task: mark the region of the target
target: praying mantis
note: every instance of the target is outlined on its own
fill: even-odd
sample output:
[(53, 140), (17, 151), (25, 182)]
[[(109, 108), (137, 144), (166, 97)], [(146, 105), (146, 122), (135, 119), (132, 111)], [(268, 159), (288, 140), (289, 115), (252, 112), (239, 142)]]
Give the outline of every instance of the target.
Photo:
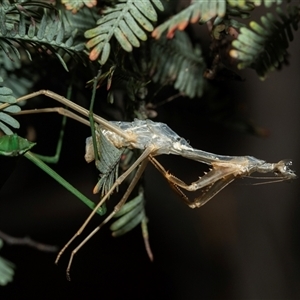
[[(25, 111), (25, 113), (55, 112), (74, 119), (92, 127), (92, 137), (87, 139), (85, 160), (90, 161), (95, 160), (96, 166), (104, 177), (107, 171), (114, 174), (108, 181), (108, 187), (102, 176), (94, 188), (94, 193), (101, 191), (101, 199), (80, 228), (61, 250), (56, 259), (55, 264), (70, 245), (83, 231), (89, 222), (111, 195), (132, 172), (136, 171), (126, 191), (111, 213), (72, 251), (66, 271), (67, 279), (70, 280), (70, 270), (75, 255), (90, 238), (94, 235), (120, 211), (142, 175), (148, 163), (151, 162), (155, 167), (166, 179), (170, 185), (190, 208), (197, 208), (203, 206), (224, 188), (236, 179), (248, 176), (255, 172), (262, 173), (274, 173), (279, 180), (292, 180), (298, 176), (290, 169), (291, 160), (282, 160), (276, 163), (269, 163), (251, 156), (231, 156), (219, 155), (195, 149), (183, 138), (179, 136), (165, 124), (146, 120), (140, 120), (136, 119), (132, 122), (110, 122), (93, 113), (92, 109), (95, 93), (92, 98), (90, 111), (53, 92), (46, 90), (42, 90), (22, 97), (17, 100), (22, 101), (41, 95), (45, 95), (57, 101), (80, 114), (78, 115), (71, 111), (58, 107), (29, 111)], [(209, 165), (211, 167), (210, 171), (196, 181), (188, 184), (171, 174), (157, 161), (155, 157), (164, 154), (180, 155), (185, 158)], [(133, 164), (122, 174), (118, 176), (117, 171), (122, 149), (139, 149), (143, 151)], [(103, 140), (115, 150), (109, 163), (103, 165), (104, 155), (98, 148)], [(191, 201), (182, 190), (194, 192), (200, 190), (200, 195)], [(10, 105), (4, 104), (0, 106), (0, 111)], [(30, 155), (28, 150), (24, 155)], [(109, 171), (104, 170), (109, 165)]]

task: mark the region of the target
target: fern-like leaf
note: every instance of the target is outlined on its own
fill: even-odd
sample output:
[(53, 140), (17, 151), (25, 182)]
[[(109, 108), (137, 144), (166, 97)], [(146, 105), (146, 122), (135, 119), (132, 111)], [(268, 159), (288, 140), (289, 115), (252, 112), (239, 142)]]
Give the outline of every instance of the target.
[[(12, 90), (2, 85), (1, 84), (3, 80), (0, 78), (0, 130), (1, 130), (7, 135), (12, 135), (13, 133), (11, 129), (6, 125), (8, 125), (14, 128), (19, 128), (20, 126), (19, 122), (7, 113), (15, 113), (20, 111), (20, 107), (18, 105), (14, 105), (15, 102), (16, 104), (16, 99), (13, 95), (13, 94)], [(7, 103), (11, 105), (1, 110), (1, 106), (3, 106), (3, 104), (7, 104)]]
[(272, 13), (267, 13), (266, 16), (261, 17), (261, 25), (254, 21), (250, 22), (250, 29), (245, 27), (240, 29), (240, 33), (237, 40), (233, 41), (232, 45), (236, 49), (230, 50), (230, 56), (239, 60), (238, 68), (241, 69), (248, 67), (254, 68), (262, 80), (269, 71), (280, 67), (287, 55), (287, 49), (289, 45), (289, 41), (293, 41), (293, 34), (292, 29), (297, 30), (300, 18), (299, 13), (299, 8), (290, 6), (287, 15), (278, 7), (276, 11), (282, 21), (281, 23)]
[(282, 3), (282, 0), (250, 0), (252, 1), (246, 0), (227, 0), (228, 4), (233, 7), (238, 7), (242, 9), (253, 5), (254, 6), (261, 6), (263, 3), (265, 7), (270, 7), (274, 4), (279, 5)]
[(223, 17), (226, 12), (226, 0), (209, 0), (211, 1), (203, 0), (194, 0), (189, 6), (174, 16), (157, 27), (152, 33), (152, 37), (159, 39), (163, 32), (167, 31), (167, 38), (173, 38), (176, 30), (183, 30), (187, 27), (189, 23), (194, 23), (198, 22), (205, 23), (215, 17)]
[[(35, 49), (37, 53), (48, 55), (53, 54), (59, 59), (66, 70), (67, 68), (65, 61), (66, 57), (64, 56), (78, 57), (84, 48), (84, 42), (76, 40), (76, 31), (70, 32), (66, 32), (63, 22), (56, 14), (52, 6), (46, 6), (42, 11), (38, 11), (39, 5), (45, 6), (45, 4), (30, 1), (28, 2), (21, 2), (17, 5), (5, 6), (0, 6), (0, 17), (1, 21), (0, 26), (0, 48), (12, 59), (8, 54), (13, 51), (19, 60), (21, 58), (20, 51), (20, 47), (25, 51), (29, 59), (31, 59), (32, 50)], [(40, 19), (41, 12), (43, 17)]]
[(123, 206), (119, 212), (114, 215), (114, 218), (119, 218), (115, 222), (111, 224), (110, 228), (114, 237), (117, 237), (122, 235), (128, 232), (134, 228), (139, 224), (140, 224), (143, 218), (145, 218), (144, 204), (145, 200), (144, 197), (144, 193), (139, 193), (138, 196), (137, 196), (129, 201)]
[(97, 0), (61, 0), (62, 4), (64, 4), (67, 10), (71, 10), (74, 14), (78, 12), (84, 5), (90, 8), (91, 8), (97, 5)]
[(110, 42), (113, 36), (115, 37), (123, 49), (128, 52), (132, 51), (134, 47), (140, 47), (140, 41), (147, 41), (147, 35), (145, 31), (151, 32), (153, 28), (152, 22), (157, 22), (157, 14), (154, 7), (160, 10), (163, 10), (163, 6), (160, 0), (119, 0), (120, 3), (117, 4), (113, 7), (109, 7), (104, 10), (103, 14), (97, 23), (98, 27), (86, 31), (85, 37), (89, 39), (85, 46), (90, 50), (89, 58), (92, 60), (96, 60), (100, 55), (100, 64), (105, 64), (110, 54), (111, 45)]
[(151, 65), (153, 77), (153, 81), (162, 84), (174, 84), (174, 88), (179, 90), (182, 93), (191, 98), (196, 96), (200, 97), (203, 93), (204, 85), (204, 80), (203, 75), (205, 68), (205, 64), (201, 54), (201, 49), (198, 47), (193, 48), (191, 41), (186, 33), (177, 31), (173, 39), (170, 40), (163, 36), (160, 40), (154, 40), (151, 49)]
[[(250, 12), (254, 10), (255, 8), (255, 3), (254, 5), (253, 1), (249, 1), (241, 0), (242, 1), (236, 0), (227, 0), (226, 17), (225, 19), (227, 20), (231, 20), (230, 16), (231, 17), (236, 17), (244, 19), (246, 19), (250, 17)], [(214, 21), (214, 23), (218, 22), (218, 19), (224, 20), (224, 18), (217, 17)]]
[(84, 40), (84, 32), (89, 29), (94, 25), (96, 21), (99, 16), (96, 10), (94, 9), (90, 9), (86, 7), (81, 8), (76, 14), (74, 14), (70, 11), (62, 10), (62, 16), (61, 16), (65, 31), (69, 34), (73, 32), (75, 29), (79, 32), (76, 34), (82, 36)]
[(153, 261), (153, 256), (150, 245), (147, 224), (148, 220), (145, 211), (145, 207), (144, 209), (145, 203), (144, 192), (142, 187), (140, 187), (138, 195), (134, 198), (126, 203), (121, 209), (121, 210), (114, 215), (114, 217), (119, 219), (111, 224), (110, 228), (114, 237), (118, 237), (125, 234), (130, 231), (138, 225), (141, 224), (142, 233), (144, 241), (146, 251), (150, 260)]

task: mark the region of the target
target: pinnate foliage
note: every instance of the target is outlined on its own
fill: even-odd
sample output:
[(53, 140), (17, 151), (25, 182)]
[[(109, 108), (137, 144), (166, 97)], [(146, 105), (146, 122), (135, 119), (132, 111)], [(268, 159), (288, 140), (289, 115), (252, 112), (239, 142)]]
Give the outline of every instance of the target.
[(20, 49), (25, 52), (30, 61), (33, 51), (45, 56), (54, 55), (60, 60), (64, 68), (67, 70), (65, 59), (69, 56), (75, 57), (84, 50), (84, 45), (83, 41), (75, 41), (76, 31), (75, 27), (72, 31), (66, 31), (64, 24), (52, 5), (41, 2), (33, 1), (25, 1), (27, 2), (18, 1), (19, 3), (15, 5), (10, 3), (0, 6), (0, 49), (13, 60), (13, 57), (9, 54), (12, 52), (21, 60), (21, 54)]
[(238, 67), (241, 69), (248, 67), (254, 68), (262, 80), (264, 79), (267, 73), (271, 70), (281, 67), (282, 63), (286, 60), (288, 54), (287, 49), (289, 45), (289, 42), (293, 40), (293, 30), (297, 30), (300, 18), (299, 13), (299, 9), (295, 7), (289, 7), (286, 15), (282, 9), (278, 7), (276, 11), (277, 12), (277, 16), (272, 13), (268, 13), (260, 18), (260, 23), (253, 21), (250, 22), (249, 27), (244, 27), (240, 29), (240, 33), (237, 39), (232, 44), (235, 49), (230, 51), (230, 55), (240, 61)]
[(129, 1), (123, 0), (113, 7), (109, 7), (104, 10), (102, 15), (97, 22), (98, 27), (86, 31), (85, 37), (89, 39), (86, 45), (87, 49), (92, 49), (89, 55), (90, 60), (96, 60), (100, 55), (100, 63), (101, 65), (105, 64), (109, 56), (111, 48), (110, 40), (115, 37), (123, 49), (128, 52), (132, 51), (133, 47), (140, 47), (140, 41), (147, 41), (147, 36), (146, 31), (151, 32), (154, 28), (152, 23), (157, 21), (157, 16), (156, 9), (163, 10), (163, 4), (158, 0), (144, 0), (140, 1), (128, 0)]
[(119, 212), (114, 215), (114, 218), (117, 218), (117, 220), (111, 224), (110, 228), (114, 237), (117, 237), (123, 235), (131, 230), (141, 223), (142, 219), (146, 218), (144, 207), (145, 201), (143, 192), (140, 192), (137, 196), (126, 203)]
[[(3, 80), (4, 79), (0, 78), (0, 130), (2, 130), (6, 135), (10, 135), (13, 134), (12, 130), (6, 125), (8, 125), (14, 128), (19, 128), (20, 126), (19, 122), (13, 117), (8, 113), (15, 113), (20, 111), (21, 110), (19, 106), (14, 104), (15, 102), (16, 104), (16, 99), (13, 95), (13, 94), (12, 90), (2, 85)], [(10, 105), (2, 109), (1, 108), (4, 104), (8, 104)]]
[(223, 17), (226, 12), (226, 0), (218, 0), (214, 1), (193, 1), (189, 6), (160, 25), (152, 32), (152, 36), (159, 40), (163, 32), (167, 30), (167, 37), (172, 38), (176, 30), (183, 30), (187, 27), (189, 23), (196, 23), (198, 22), (205, 23), (215, 17)]
[(201, 48), (197, 44), (194, 48), (188, 36), (185, 32), (178, 31), (172, 39), (165, 37), (160, 38), (159, 40), (152, 43), (151, 52), (152, 53), (151, 68), (152, 78), (154, 82), (158, 82), (162, 85), (167, 84), (171, 84), (184, 95), (185, 95), (191, 98), (202, 96), (204, 85), (205, 85), (203, 75), (206, 66), (201, 54)]
[(282, 0), (250, 0), (252, 1), (246, 0), (227, 0), (228, 4), (233, 7), (238, 7), (242, 9), (248, 8), (251, 7), (260, 6), (263, 4), (264, 6), (269, 8), (270, 7), (274, 4), (279, 5), (282, 3)]
[(84, 5), (90, 8), (91, 8), (97, 5), (97, 0), (61, 0), (62, 4), (64, 4), (67, 10), (71, 10), (74, 14), (78, 12)]

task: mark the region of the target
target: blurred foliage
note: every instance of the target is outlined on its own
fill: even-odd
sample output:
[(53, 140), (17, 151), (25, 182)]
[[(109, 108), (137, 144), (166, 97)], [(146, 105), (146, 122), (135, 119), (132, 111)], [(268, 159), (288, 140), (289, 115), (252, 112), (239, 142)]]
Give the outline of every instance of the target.
[[(14, 269), (15, 268), (14, 264), (0, 256), (0, 286), (4, 286), (13, 280), (14, 272), (15, 272)], [(3, 246), (3, 241), (4, 240), (0, 239), (0, 250)]]

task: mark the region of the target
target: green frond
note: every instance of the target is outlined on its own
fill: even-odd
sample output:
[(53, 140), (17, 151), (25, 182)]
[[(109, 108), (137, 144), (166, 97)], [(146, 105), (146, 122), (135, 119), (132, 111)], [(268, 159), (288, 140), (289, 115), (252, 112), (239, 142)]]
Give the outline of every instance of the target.
[(173, 39), (167, 39), (165, 36), (158, 40), (154, 40), (151, 47), (151, 66), (153, 77), (153, 81), (164, 85), (167, 84), (174, 84), (174, 88), (178, 90), (182, 93), (191, 98), (196, 96), (199, 97), (203, 94), (204, 84), (203, 74), (206, 66), (202, 56), (200, 47), (193, 48), (192, 44), (187, 34), (184, 32), (177, 31)]
[(251, 1), (251, 2), (247, 0), (227, 0), (227, 4), (232, 7), (237, 7), (243, 9), (247, 7), (249, 6), (247, 5), (253, 5), (254, 7), (254, 1)]
[(112, 7), (107, 7), (103, 12), (103, 14), (97, 22), (98, 26), (85, 32), (85, 37), (89, 39), (85, 46), (90, 50), (89, 58), (92, 60), (96, 60), (100, 55), (100, 64), (105, 64), (110, 54), (111, 46), (110, 41), (114, 36), (123, 49), (128, 52), (132, 51), (134, 47), (140, 47), (140, 41), (144, 41), (148, 38), (146, 31), (150, 32), (154, 29), (152, 23), (157, 21), (157, 14), (155, 9), (163, 10), (162, 3), (158, 0), (119, 0), (119, 3)]
[(91, 8), (97, 5), (97, 0), (61, 0), (61, 3), (64, 4), (67, 10), (72, 10), (70, 11), (74, 14), (78, 12), (84, 5), (87, 7)]
[(273, 4), (278, 5), (282, 4), (283, 1), (281, 0), (271, 0), (273, 1), (267, 0), (254, 0), (254, 2), (255, 6), (259, 6), (263, 3), (266, 8), (267, 6), (267, 8), (272, 6)]
[[(242, 1), (236, 0), (227, 0), (226, 18), (227, 20), (229, 16), (232, 17), (236, 17), (244, 19), (246, 19), (250, 17), (250, 12), (254, 10), (255, 8), (254, 2), (252, 1), (248, 1), (240, 0)], [(219, 19), (219, 17), (215, 18), (218, 19)], [(214, 22), (216, 23), (216, 19)], [(224, 19), (222, 18), (221, 18), (222, 20)]]
[(241, 9), (247, 9), (257, 7), (263, 5), (268, 8), (272, 6), (274, 4), (278, 5), (282, 4), (282, 0), (250, 0), (252, 1), (246, 0), (227, 0), (228, 5), (232, 7), (237, 7)]
[(129, 201), (123, 206), (119, 212), (114, 215), (114, 218), (119, 218), (115, 222), (111, 224), (110, 229), (112, 232), (112, 236), (117, 237), (123, 235), (131, 230), (141, 223), (144, 218), (146, 218), (145, 213), (144, 207), (145, 201), (143, 192), (140, 192), (137, 196)]
[[(0, 256), (0, 286), (4, 286), (6, 285), (13, 280), (14, 272), (15, 265), (11, 262), (7, 260)], [(3, 242), (1, 238), (0, 240), (0, 249), (2, 248), (3, 244)]]
[[(19, 122), (7, 113), (15, 113), (20, 111), (20, 107), (18, 105), (14, 105), (15, 102), (16, 104), (16, 99), (13, 95), (13, 94), (12, 90), (2, 85), (3, 80), (4, 79), (0, 78), (0, 130), (2, 130), (5, 134), (6, 135), (12, 135), (13, 133), (11, 129), (6, 125), (8, 125), (14, 128), (19, 128), (20, 126)], [(9, 103), (11, 105), (7, 107), (1, 110), (1, 105)]]
[(75, 29), (79, 32), (76, 34), (82, 36), (85, 41), (84, 34), (84, 32), (94, 26), (95, 23), (99, 16), (96, 10), (94, 9), (90, 9), (86, 7), (84, 7), (81, 9), (75, 14), (71, 12), (66, 10), (62, 10), (61, 13), (61, 17), (63, 25), (64, 23), (64, 28), (67, 33), (72, 33)]
[(61, 18), (60, 19), (52, 6), (47, 6), (41, 10), (37, 4), (33, 1), (26, 2), (21, 2), (17, 5), (5, 6), (0, 6), (0, 16), (1, 20), (0, 29), (0, 48), (12, 59), (9, 53), (14, 52), (17, 58), (21, 59), (20, 49), (24, 50), (29, 60), (31, 60), (31, 55), (34, 49), (36, 53), (47, 55), (54, 55), (59, 59), (66, 70), (67, 68), (65, 61), (68, 57), (79, 57), (79, 54), (83, 51), (84, 47), (83, 39), (78, 41), (76, 38), (77, 34), (76, 29), (71, 32), (67, 32)]
[(194, 23), (198, 22), (205, 23), (215, 17), (223, 17), (226, 12), (226, 0), (213, 0), (209, 1), (205, 0), (194, 0), (189, 6), (160, 25), (152, 32), (152, 37), (159, 39), (163, 32), (167, 31), (167, 38), (173, 38), (176, 30), (182, 31), (187, 27), (189, 23)]
[[(19, 97), (24, 95), (28, 93), (29, 88), (31, 88), (36, 80), (36, 76), (32, 76), (32, 73), (30, 69), (25, 67), (17, 57), (15, 53), (11, 51), (12, 50), (8, 48), (6, 49), (9, 53), (9, 57), (4, 51), (0, 51), (0, 76), (5, 82), (5, 86), (13, 90), (14, 96)], [(23, 49), (19, 49), (22, 57), (24, 53)]]
[[(1, 72), (6, 70), (1, 70), (0, 73), (5, 79), (5, 83), (6, 87), (12, 89), (14, 94), (17, 98), (21, 96), (26, 95), (30, 89), (34, 84), (37, 80), (35, 79), (30, 80), (30, 76), (32, 76), (32, 73), (30, 73), (30, 70), (26, 70), (25, 68), (21, 70), (21, 78), (18, 74), (18, 76), (13, 72)], [(22, 101), (19, 105), (23, 105)], [(3, 73), (5, 73), (5, 76), (3, 76)], [(1, 62), (0, 64), (0, 69), (1, 67)]]
[(281, 20), (280, 22), (272, 13), (268, 13), (264, 16), (261, 17), (261, 25), (254, 21), (250, 22), (249, 26), (250, 28), (245, 27), (240, 29), (240, 33), (237, 40), (233, 41), (232, 46), (236, 49), (230, 50), (230, 56), (239, 60), (238, 68), (241, 69), (248, 67), (254, 68), (262, 80), (269, 71), (280, 67), (284, 61), (287, 55), (287, 49), (289, 45), (289, 41), (293, 41), (293, 34), (292, 29), (297, 30), (299, 19), (299, 8), (297, 7), (290, 6), (286, 15), (279, 6), (276, 10)]

